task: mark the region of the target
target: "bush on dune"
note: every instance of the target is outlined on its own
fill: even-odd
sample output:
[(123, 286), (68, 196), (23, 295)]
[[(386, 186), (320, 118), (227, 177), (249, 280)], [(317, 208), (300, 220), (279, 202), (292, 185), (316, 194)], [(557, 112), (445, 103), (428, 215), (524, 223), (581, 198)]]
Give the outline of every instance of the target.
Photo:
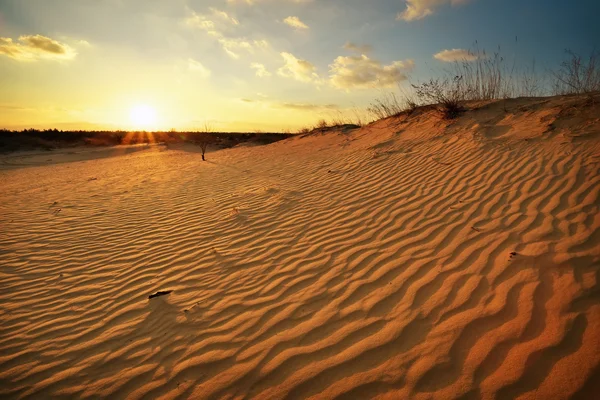
[(558, 95), (594, 93), (600, 90), (600, 52), (595, 50), (586, 58), (567, 49), (567, 57), (560, 65), (558, 69), (545, 74), (536, 73), (535, 60), (527, 68), (519, 68), (515, 60), (509, 64), (499, 49), (491, 55), (477, 49), (468, 53), (464, 59), (452, 63), (450, 68), (443, 71), (439, 77), (411, 84), (411, 91), (400, 90), (400, 94), (392, 93), (384, 93), (370, 104), (367, 111), (377, 120), (400, 115), (405, 112), (411, 113), (420, 106), (431, 105), (437, 106), (444, 118), (451, 119), (458, 117), (465, 109), (464, 102), (505, 99), (519, 97), (535, 97), (553, 94)]
[(418, 97), (428, 104), (439, 104), (444, 118), (451, 119), (457, 118), (464, 109), (460, 103), (466, 99), (466, 90), (463, 86), (461, 76), (456, 76), (452, 79), (432, 79), (426, 82), (413, 86)]
[(593, 50), (587, 59), (569, 50), (566, 49), (567, 59), (562, 62), (558, 70), (551, 72), (554, 79), (553, 93), (558, 95), (567, 94), (585, 94), (600, 91), (600, 51)]

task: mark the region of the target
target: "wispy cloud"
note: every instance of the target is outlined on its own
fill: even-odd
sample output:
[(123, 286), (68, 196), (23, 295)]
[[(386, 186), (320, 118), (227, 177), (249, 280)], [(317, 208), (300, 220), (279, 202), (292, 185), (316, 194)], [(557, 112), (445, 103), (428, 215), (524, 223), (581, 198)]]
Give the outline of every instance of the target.
[(218, 40), (225, 52), (233, 58), (236, 59), (240, 58), (239, 51), (244, 50), (252, 54), (256, 49), (263, 49), (269, 47), (269, 43), (265, 40), (249, 40), (245, 38), (241, 37), (230, 38), (220, 37)]
[(449, 50), (447, 49), (437, 53), (433, 56), (434, 58), (444, 62), (467, 61), (473, 61), (479, 59), (478, 55), (464, 49), (453, 49)]
[(261, 77), (268, 77), (272, 75), (266, 68), (263, 64), (254, 62), (250, 65), (251, 68), (256, 70), (256, 76)]
[(0, 109), (10, 110), (17, 111), (21, 111), (28, 110), (29, 108), (21, 106), (10, 105), (0, 104)]
[(255, 99), (243, 98), (239, 100), (245, 103), (258, 105), (267, 107), (299, 111), (316, 111), (320, 112), (327, 111), (331, 111), (340, 109), (340, 106), (336, 104), (323, 104), (311, 103), (297, 102), (275, 101), (271, 101), (260, 99)]
[(400, 61), (395, 61), (388, 65), (384, 65), (379, 61), (372, 59), (365, 55), (348, 57), (340, 56), (335, 59), (333, 64), (330, 65), (330, 82), (334, 87), (347, 90), (351, 89), (380, 88), (392, 87), (396, 85), (400, 82), (407, 79), (407, 75), (414, 67), (414, 63), (412, 60)]
[(235, 59), (239, 59), (241, 50), (252, 53), (257, 49), (263, 49), (269, 47), (269, 43), (265, 39), (256, 40), (248, 39), (244, 37), (237, 36), (230, 32), (240, 25), (239, 21), (225, 12), (214, 8), (210, 8), (211, 14), (209, 15), (197, 13), (193, 11), (184, 21), (186, 25), (192, 28), (203, 30), (217, 41), (228, 55)]
[(191, 58), (189, 58), (188, 61), (188, 69), (191, 71), (197, 72), (201, 77), (206, 78), (210, 77), (211, 73), (211, 71), (201, 63), (198, 61)]
[(189, 16), (184, 19), (184, 23), (190, 27), (196, 28), (207, 31), (210, 34), (217, 35), (224, 31), (240, 25), (239, 21), (234, 17), (223, 11), (211, 7), (209, 9), (210, 13), (204, 14), (195, 12), (190, 10)]
[(299, 17), (294, 16), (289, 16), (283, 20), (284, 23), (293, 28), (301, 30), (306, 30), (310, 27), (303, 22), (298, 18)]
[(211, 7), (210, 10), (213, 14), (213, 15), (226, 21), (234, 25), (239, 25), (239, 21), (235, 18), (229, 15), (227, 12), (220, 10)]
[(434, 13), (440, 7), (448, 4), (455, 6), (465, 4), (471, 0), (405, 0), (406, 4), (406, 9), (397, 15), (398, 20), (412, 21), (424, 18)]
[(23, 35), (18, 38), (18, 42), (13, 41), (11, 38), (0, 37), (0, 53), (8, 57), (18, 61), (34, 61), (42, 59), (55, 60), (72, 60), (78, 53), (67, 44), (59, 42), (48, 37), (40, 35)]
[(358, 53), (361, 54), (366, 54), (370, 53), (373, 49), (371, 45), (359, 45), (352, 42), (347, 42), (343, 47), (343, 48), (352, 52)]
[(339, 109), (339, 106), (335, 104), (321, 104), (303, 103), (283, 102), (281, 103), (276, 103), (275, 106), (281, 108), (294, 110), (307, 111), (320, 111), (335, 110)]
[(215, 22), (208, 16), (194, 12), (191, 13), (193, 14), (184, 19), (185, 24), (190, 27), (200, 29), (205, 31), (209, 34), (215, 36), (220, 35), (220, 32), (217, 31)]

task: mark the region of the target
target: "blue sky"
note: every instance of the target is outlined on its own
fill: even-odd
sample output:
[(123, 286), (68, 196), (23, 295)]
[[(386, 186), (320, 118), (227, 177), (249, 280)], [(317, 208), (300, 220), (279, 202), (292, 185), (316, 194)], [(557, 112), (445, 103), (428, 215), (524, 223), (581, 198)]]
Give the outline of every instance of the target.
[(474, 46), (491, 51), (500, 46), (505, 57), (525, 65), (535, 59), (539, 71), (555, 68), (562, 59), (566, 48), (588, 55), (600, 39), (600, 1), (585, 0), (573, 1), (459, 0), (163, 0), (1, 0), (0, 7), (0, 127), (20, 129), (27, 126), (70, 128), (139, 128), (130, 119), (131, 110), (144, 104), (156, 114), (149, 129), (191, 129), (209, 120), (218, 130), (270, 130), (293, 129), (331, 113), (344, 112), (354, 107), (364, 107), (383, 90), (393, 90), (398, 82), (416, 81), (435, 75)]

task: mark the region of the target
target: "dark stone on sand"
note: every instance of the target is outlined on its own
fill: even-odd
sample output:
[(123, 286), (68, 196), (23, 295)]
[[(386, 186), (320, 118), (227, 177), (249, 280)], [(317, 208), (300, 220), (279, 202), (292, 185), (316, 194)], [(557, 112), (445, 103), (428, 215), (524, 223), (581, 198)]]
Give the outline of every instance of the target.
[(172, 291), (173, 290), (169, 290), (167, 291), (157, 291), (156, 293), (149, 295), (149, 297), (147, 298), (151, 299), (162, 296), (170, 294)]

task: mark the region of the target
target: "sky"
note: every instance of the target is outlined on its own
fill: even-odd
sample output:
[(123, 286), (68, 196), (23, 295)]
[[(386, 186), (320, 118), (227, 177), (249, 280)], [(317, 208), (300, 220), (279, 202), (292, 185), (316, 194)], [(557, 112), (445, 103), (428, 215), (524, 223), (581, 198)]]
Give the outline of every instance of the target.
[(0, 128), (195, 130), (207, 125), (218, 131), (292, 131), (320, 119), (362, 110), (375, 98), (397, 87), (438, 75), (455, 61), (464, 59), (475, 48), (493, 51), (500, 47), (503, 57), (524, 64), (535, 61), (538, 72), (555, 68), (564, 57), (565, 48), (587, 55), (600, 43), (600, 0), (167, 0), (0, 0)]

